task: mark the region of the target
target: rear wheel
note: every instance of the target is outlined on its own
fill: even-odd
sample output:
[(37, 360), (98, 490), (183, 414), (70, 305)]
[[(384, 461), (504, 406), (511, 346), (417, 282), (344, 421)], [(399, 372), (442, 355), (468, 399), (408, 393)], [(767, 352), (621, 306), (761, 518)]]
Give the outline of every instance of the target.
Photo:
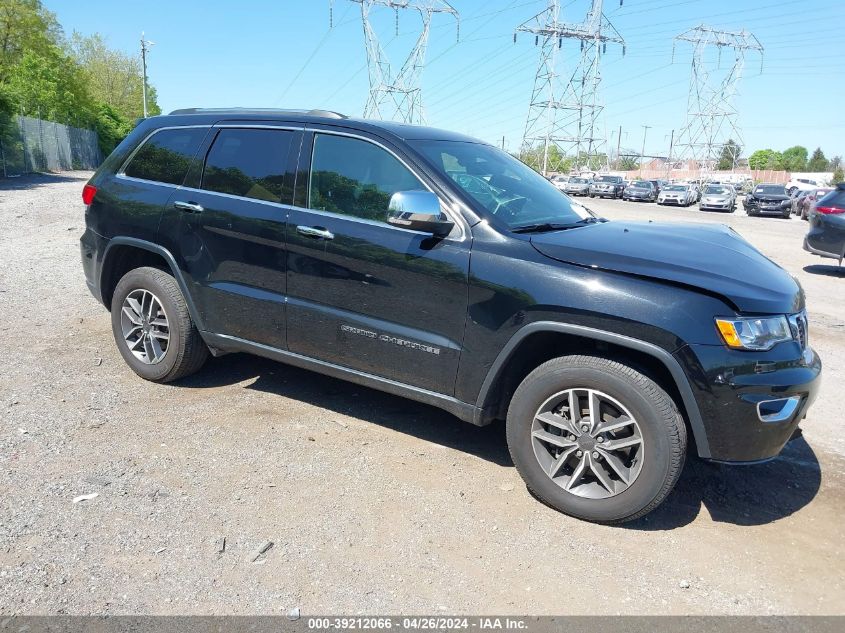
[(579, 518), (602, 523), (620, 523), (638, 518), (656, 508), (674, 487), (684, 464), (686, 449), (686, 429), (676, 406), (668, 394), (651, 379), (631, 367), (601, 357), (569, 356), (553, 359), (536, 368), (519, 386), (510, 404), (507, 419), (507, 441), (513, 461), (528, 487), (539, 499), (557, 510)]
[(121, 355), (132, 370), (144, 379), (162, 383), (177, 380), (198, 371), (207, 359), (209, 352), (191, 318), (184, 298), (174, 278), (169, 274), (156, 268), (142, 267), (129, 272), (118, 283), (112, 299), (111, 314), (113, 334)]

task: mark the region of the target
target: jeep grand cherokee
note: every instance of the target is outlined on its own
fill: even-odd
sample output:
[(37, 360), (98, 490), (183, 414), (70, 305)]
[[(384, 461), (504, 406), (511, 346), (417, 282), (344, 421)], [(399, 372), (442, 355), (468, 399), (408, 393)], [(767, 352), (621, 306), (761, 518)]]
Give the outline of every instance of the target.
[(774, 458), (788, 441), (816, 396), (822, 364), (809, 344), (804, 294), (795, 280), (728, 227), (606, 221), (575, 202), (530, 168), (491, 145), (451, 132), (385, 122), (356, 120), (325, 112), (236, 110), (182, 110), (140, 122), (84, 187), (86, 229), (81, 240), (82, 264), (91, 292), (110, 309), (114, 339), (128, 366), (145, 380), (175, 381), (199, 370), (210, 353), (249, 352), (434, 405), (478, 426), (505, 418), (507, 441), (515, 466), (539, 499), (568, 514), (598, 522), (621, 522), (641, 516), (660, 504), (676, 483), (689, 449), (704, 459), (744, 463)]

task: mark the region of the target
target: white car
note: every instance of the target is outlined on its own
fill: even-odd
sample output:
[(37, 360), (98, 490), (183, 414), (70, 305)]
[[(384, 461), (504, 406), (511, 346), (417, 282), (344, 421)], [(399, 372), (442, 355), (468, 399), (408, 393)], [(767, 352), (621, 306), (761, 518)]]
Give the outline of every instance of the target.
[(690, 185), (682, 184), (670, 184), (663, 187), (657, 197), (657, 204), (662, 205), (667, 205), (688, 206), (696, 201), (697, 195)]
[(550, 178), (550, 182), (557, 188), (562, 191), (564, 191), (564, 187), (569, 180), (568, 176), (561, 175), (557, 175)]
[(792, 194), (796, 190), (810, 190), (817, 189), (825, 184), (812, 179), (802, 178), (794, 178), (786, 184), (785, 188), (788, 194)]

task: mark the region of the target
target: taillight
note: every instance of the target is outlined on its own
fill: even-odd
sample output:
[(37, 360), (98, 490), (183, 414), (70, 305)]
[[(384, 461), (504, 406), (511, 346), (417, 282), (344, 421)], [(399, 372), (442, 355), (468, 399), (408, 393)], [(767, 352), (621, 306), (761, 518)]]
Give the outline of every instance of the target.
[(83, 202), (86, 206), (91, 205), (97, 192), (97, 188), (90, 184), (86, 184), (83, 188), (82, 194), (82, 198)]
[(816, 206), (816, 212), (821, 214), (830, 215), (842, 214), (845, 213), (845, 208), (832, 207), (822, 206)]

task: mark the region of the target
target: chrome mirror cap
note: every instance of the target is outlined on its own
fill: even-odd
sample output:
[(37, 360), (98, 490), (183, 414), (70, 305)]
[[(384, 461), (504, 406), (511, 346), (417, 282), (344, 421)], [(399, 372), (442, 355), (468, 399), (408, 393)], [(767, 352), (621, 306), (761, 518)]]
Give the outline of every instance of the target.
[(439, 199), (433, 192), (421, 190), (395, 192), (391, 197), (389, 203), (387, 220), (389, 224), (406, 229), (428, 233), (441, 237), (448, 235), (454, 226), (453, 222), (441, 211)]

